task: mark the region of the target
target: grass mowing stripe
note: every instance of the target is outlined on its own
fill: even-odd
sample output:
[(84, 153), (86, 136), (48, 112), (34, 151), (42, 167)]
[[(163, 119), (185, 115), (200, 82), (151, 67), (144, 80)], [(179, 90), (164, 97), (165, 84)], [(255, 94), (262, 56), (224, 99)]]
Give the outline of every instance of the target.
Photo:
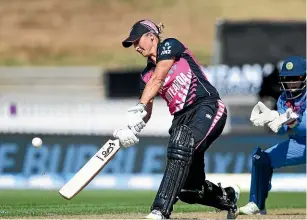
[[(0, 191), (0, 217), (29, 216), (54, 216), (77, 215), (99, 215), (110, 214), (141, 213), (147, 213), (151, 205), (155, 195), (155, 192), (151, 191), (116, 191), (112, 190), (108, 191), (104, 190), (87, 190), (82, 192), (76, 197), (69, 201), (62, 198), (57, 191), (31, 190), (9, 190), (7, 191)], [(271, 192), (267, 202), (267, 209), (281, 209), (306, 208), (306, 193), (301, 193)], [(178, 202), (174, 207), (175, 212), (196, 212), (213, 211), (213, 209), (211, 208), (199, 205), (191, 205)], [(242, 193), (240, 197), (239, 205), (243, 205), (247, 203), (249, 194), (247, 193)]]

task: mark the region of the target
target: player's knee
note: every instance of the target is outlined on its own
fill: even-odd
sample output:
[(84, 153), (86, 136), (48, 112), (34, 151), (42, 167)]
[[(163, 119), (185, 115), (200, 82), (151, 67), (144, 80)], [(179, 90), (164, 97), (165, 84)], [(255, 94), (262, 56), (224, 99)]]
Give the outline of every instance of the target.
[(172, 132), (169, 143), (167, 155), (168, 159), (172, 159), (184, 161), (187, 163), (191, 163), (194, 151), (194, 136), (193, 132), (188, 126), (184, 125), (180, 125), (175, 128)]
[(266, 166), (271, 167), (271, 160), (268, 154), (269, 153), (267, 153), (260, 148), (258, 147), (256, 147), (253, 152), (252, 157), (253, 165), (255, 166), (262, 165)]
[[(265, 150), (266, 154), (269, 156), (271, 163), (271, 167), (274, 169), (279, 168), (285, 165), (286, 165), (286, 163), (287, 157), (283, 156), (286, 154), (285, 149), (282, 148), (285, 147), (281, 144), (277, 144)], [(288, 146), (288, 142), (282, 142), (284, 143)]]

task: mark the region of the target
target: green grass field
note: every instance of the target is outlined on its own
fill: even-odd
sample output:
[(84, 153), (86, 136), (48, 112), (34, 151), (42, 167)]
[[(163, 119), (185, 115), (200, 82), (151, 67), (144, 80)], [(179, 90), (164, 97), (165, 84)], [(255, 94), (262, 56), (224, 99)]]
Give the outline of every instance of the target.
[[(76, 197), (70, 201), (65, 200), (59, 195), (57, 191), (17, 190), (8, 190), (4, 191), (0, 191), (0, 217), (3, 218), (57, 218), (80, 218), (84, 217), (99, 218), (141, 218), (147, 214), (156, 192), (148, 191), (104, 191), (106, 190), (96, 191), (88, 190), (82, 192)], [(267, 207), (271, 213), (275, 215), (301, 217), (305, 217), (306, 199), (306, 193), (271, 193), (267, 203)], [(175, 205), (174, 216), (183, 216), (189, 218), (189, 216), (199, 216), (215, 215), (214, 209), (198, 205), (190, 205), (180, 202)], [(242, 205), (246, 203), (248, 199), (248, 193), (242, 193), (238, 204)]]

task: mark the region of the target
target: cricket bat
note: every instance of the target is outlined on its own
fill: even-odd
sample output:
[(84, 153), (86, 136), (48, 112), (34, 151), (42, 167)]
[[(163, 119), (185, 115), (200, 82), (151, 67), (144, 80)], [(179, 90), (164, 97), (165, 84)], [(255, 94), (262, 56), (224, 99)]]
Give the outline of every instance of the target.
[(91, 181), (115, 155), (119, 150), (120, 148), (119, 140), (118, 139), (114, 140), (109, 139), (102, 147), (84, 166), (59, 190), (60, 195), (64, 197), (65, 199), (69, 200), (73, 198), (75, 196), (91, 182)]

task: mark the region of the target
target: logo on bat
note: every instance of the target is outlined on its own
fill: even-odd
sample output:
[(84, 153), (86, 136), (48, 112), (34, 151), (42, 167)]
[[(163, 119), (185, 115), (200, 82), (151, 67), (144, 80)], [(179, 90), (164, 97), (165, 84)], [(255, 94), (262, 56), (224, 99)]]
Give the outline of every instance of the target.
[(111, 154), (113, 150), (115, 145), (114, 143), (110, 142), (108, 148), (105, 150), (101, 152), (101, 155), (97, 154), (96, 157), (102, 160), (103, 161), (105, 160), (103, 159), (110, 155), (110, 152)]

